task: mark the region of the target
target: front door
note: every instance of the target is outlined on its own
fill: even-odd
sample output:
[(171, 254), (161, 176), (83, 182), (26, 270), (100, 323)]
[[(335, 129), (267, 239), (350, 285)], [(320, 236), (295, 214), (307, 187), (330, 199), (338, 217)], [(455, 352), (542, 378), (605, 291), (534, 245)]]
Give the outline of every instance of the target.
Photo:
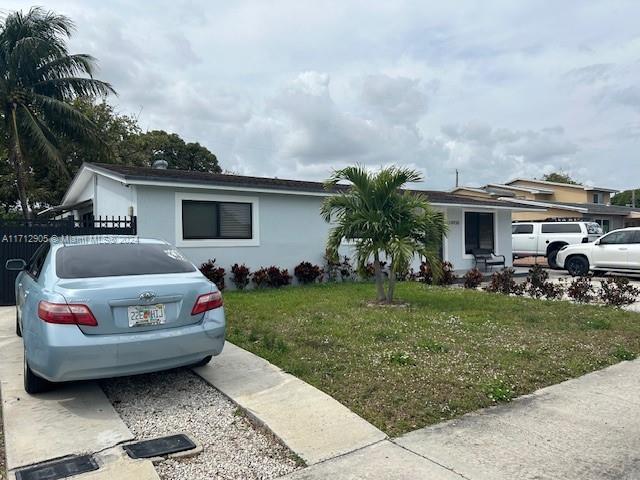
[(620, 230), (608, 234), (602, 237), (594, 247), (592, 257), (594, 268), (609, 268), (624, 269), (629, 268), (629, 254), (630, 248), (634, 241), (635, 236), (635, 232), (631, 230)]

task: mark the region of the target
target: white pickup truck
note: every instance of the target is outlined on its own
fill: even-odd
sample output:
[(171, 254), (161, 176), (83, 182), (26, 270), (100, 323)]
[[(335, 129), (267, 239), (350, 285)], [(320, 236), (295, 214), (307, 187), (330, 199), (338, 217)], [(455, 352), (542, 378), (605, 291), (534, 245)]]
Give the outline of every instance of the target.
[(513, 222), (512, 227), (512, 249), (514, 258), (536, 256), (545, 256), (550, 268), (558, 268), (556, 261), (557, 253), (563, 246), (567, 245), (591, 242), (602, 236), (603, 232), (599, 224), (592, 222)]

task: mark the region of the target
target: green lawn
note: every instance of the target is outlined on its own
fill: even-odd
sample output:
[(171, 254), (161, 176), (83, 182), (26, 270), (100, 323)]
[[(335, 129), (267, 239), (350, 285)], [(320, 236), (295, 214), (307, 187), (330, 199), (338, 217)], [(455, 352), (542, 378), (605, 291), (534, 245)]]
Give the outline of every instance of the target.
[(374, 294), (374, 285), (365, 283), (331, 284), (245, 292), (227, 292), (225, 296), (229, 341), (259, 355), (329, 394), (392, 436), (445, 420), (606, 366), (635, 356), (640, 350), (640, 315), (609, 308), (511, 297), (456, 288), (444, 289), (406, 281), (398, 286), (398, 298), (409, 303), (409, 308), (366, 306)]

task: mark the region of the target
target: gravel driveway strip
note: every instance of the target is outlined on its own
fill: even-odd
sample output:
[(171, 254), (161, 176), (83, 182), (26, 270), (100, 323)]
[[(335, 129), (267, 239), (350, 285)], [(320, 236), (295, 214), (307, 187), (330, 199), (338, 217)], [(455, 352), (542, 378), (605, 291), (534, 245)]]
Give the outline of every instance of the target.
[(161, 478), (167, 480), (233, 479), (271, 479), (294, 471), (298, 466), (292, 453), (269, 435), (254, 428), (230, 401), (219, 392), (187, 369), (179, 369), (166, 372), (105, 380), (101, 382), (102, 387), (127, 426), (139, 440), (177, 433), (185, 433), (204, 449), (201, 453), (192, 457), (165, 460), (155, 466)]

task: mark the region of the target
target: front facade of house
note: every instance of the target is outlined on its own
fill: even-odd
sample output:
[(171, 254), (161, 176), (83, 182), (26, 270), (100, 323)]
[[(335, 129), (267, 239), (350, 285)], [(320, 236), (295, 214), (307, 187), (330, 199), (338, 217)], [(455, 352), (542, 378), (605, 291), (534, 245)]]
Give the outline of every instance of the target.
[[(61, 205), (53, 209), (58, 216), (73, 215), (78, 219), (92, 215), (96, 217), (137, 215), (138, 236), (162, 239), (176, 245), (196, 266), (212, 258), (228, 271), (234, 263), (244, 263), (253, 270), (265, 266), (274, 265), (288, 269), (292, 273), (295, 266), (303, 260), (322, 265), (330, 225), (319, 215), (322, 200), (331, 194), (325, 191), (321, 183), (158, 169), (97, 164), (85, 164), (74, 179)], [(473, 267), (472, 248), (489, 248), (507, 258), (507, 265), (511, 265), (511, 230), (512, 212), (521, 208), (501, 201), (470, 198), (441, 192), (425, 192), (433, 206), (445, 214), (449, 232), (443, 242), (442, 257), (453, 264), (455, 269), (462, 271)], [(350, 247), (346, 243), (340, 253), (350, 256)], [(420, 261), (416, 259), (413, 266), (417, 268)]]
[(513, 219), (522, 221), (541, 220), (566, 221), (571, 220), (593, 221), (599, 223), (605, 232), (615, 229), (640, 225), (640, 209), (610, 205), (611, 194), (618, 192), (613, 189), (527, 179), (517, 179), (503, 184), (488, 184), (481, 188), (459, 187), (451, 192), (461, 195), (470, 196), (475, 198), (498, 199), (514, 204), (538, 207), (542, 211), (521, 211), (514, 214)]

